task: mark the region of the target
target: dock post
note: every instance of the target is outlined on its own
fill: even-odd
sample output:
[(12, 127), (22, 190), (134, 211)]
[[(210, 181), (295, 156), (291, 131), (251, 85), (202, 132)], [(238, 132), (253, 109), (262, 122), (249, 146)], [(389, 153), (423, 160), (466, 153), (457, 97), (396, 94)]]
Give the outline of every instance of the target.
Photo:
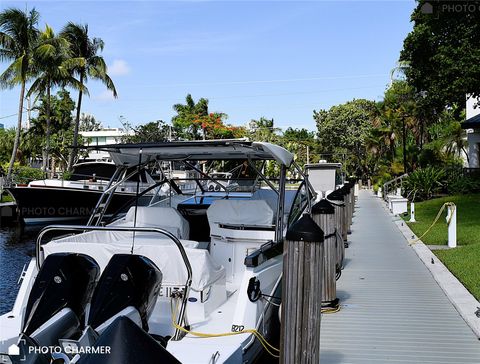
[(335, 210), (335, 218), (336, 228), (337, 234), (341, 240), (337, 246), (337, 266), (341, 271), (343, 264), (343, 259), (345, 255), (345, 248), (348, 240), (347, 233), (345, 229), (344, 219), (345, 217), (345, 211), (346, 207), (344, 203), (343, 193), (342, 193), (341, 189), (338, 189), (327, 195), (327, 199), (332, 202)]
[(416, 222), (415, 215), (415, 206), (413, 202), (410, 203), (411, 216), (409, 222), (412, 223)]
[(446, 219), (448, 224), (448, 247), (451, 248), (456, 248), (457, 246), (457, 226), (456, 219), (457, 221), (456, 205), (452, 204), (451, 204), (447, 206), (447, 215)]
[(346, 183), (342, 188), (344, 192), (344, 201), (346, 208), (346, 222), (345, 220), (346, 230), (347, 234), (351, 234), (351, 230), (350, 229), (352, 217), (353, 209), (352, 201), (351, 197), (352, 191), (352, 187), (350, 183)]
[(322, 282), (324, 255), (323, 247), (324, 233), (308, 214), (301, 217), (287, 232), (284, 247), (283, 277), (282, 282), (281, 341), (280, 364), (296, 364), (319, 363), (320, 357), (320, 333)]
[(323, 276), (322, 299), (322, 311), (333, 311), (337, 310), (339, 301), (336, 295), (336, 286), (337, 274), (341, 269), (337, 265), (337, 244), (343, 245), (343, 241), (338, 241), (335, 223), (335, 210), (333, 205), (324, 198), (312, 207), (312, 218), (322, 230), (324, 233), (324, 265)]

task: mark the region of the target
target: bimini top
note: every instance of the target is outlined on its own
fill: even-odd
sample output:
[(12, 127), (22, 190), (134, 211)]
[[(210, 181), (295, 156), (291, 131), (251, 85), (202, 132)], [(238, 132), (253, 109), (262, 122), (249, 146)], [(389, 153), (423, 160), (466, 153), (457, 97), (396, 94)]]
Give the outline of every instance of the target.
[(178, 161), (183, 160), (245, 160), (249, 159), (256, 160), (273, 160), (288, 167), (290, 166), (293, 160), (293, 154), (282, 147), (274, 144), (261, 142), (253, 142), (237, 140), (213, 140), (209, 141), (192, 141), (170, 142), (150, 143), (128, 144), (117, 144), (93, 147), (87, 149), (95, 149), (109, 152), (116, 165), (134, 166), (139, 164), (141, 150), (141, 162), (144, 163), (154, 160)]

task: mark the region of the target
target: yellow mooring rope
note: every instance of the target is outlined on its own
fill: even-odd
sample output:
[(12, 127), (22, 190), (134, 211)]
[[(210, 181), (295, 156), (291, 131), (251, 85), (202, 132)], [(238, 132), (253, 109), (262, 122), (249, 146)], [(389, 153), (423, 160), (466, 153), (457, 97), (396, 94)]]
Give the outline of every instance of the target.
[(238, 332), (218, 333), (214, 334), (208, 333), (202, 333), (189, 330), (176, 323), (175, 318), (177, 315), (178, 305), (178, 301), (174, 310), (172, 300), (171, 301), (172, 323), (173, 327), (181, 331), (194, 336), (205, 338), (223, 337), (239, 335), (248, 333), (252, 334), (256, 337), (267, 352), (272, 356), (279, 359), (279, 354), (280, 350), (271, 345), (256, 329), (248, 329)]
[(411, 241), (408, 245), (412, 245), (416, 243), (421, 240), (424, 236), (426, 236), (437, 222), (441, 216), (446, 207), (449, 206), (453, 207), (453, 210), (447, 222), (447, 225), (449, 225), (453, 216), (453, 213), (456, 207), (456, 205), (452, 202), (447, 202), (442, 205), (433, 222), (430, 226), (421, 236), (416, 239)]

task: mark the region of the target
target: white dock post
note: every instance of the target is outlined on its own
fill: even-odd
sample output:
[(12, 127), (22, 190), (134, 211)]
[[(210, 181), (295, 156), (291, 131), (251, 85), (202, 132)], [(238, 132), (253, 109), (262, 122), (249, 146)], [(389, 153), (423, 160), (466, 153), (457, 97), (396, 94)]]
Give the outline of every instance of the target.
[(415, 217), (415, 207), (413, 202), (411, 202), (410, 206), (411, 212), (411, 216), (409, 222), (413, 223), (416, 222)]
[(446, 220), (448, 224), (448, 247), (451, 248), (456, 248), (457, 246), (457, 239), (456, 218), (456, 205), (452, 204), (447, 206), (447, 215)]
[(380, 187), (378, 187), (377, 193), (377, 197), (381, 198), (383, 197), (382, 192), (382, 188)]

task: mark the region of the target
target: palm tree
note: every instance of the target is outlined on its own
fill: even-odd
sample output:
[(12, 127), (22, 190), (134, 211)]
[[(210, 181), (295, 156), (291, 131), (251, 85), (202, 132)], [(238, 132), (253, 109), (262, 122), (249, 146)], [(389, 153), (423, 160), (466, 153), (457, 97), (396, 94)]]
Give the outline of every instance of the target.
[(43, 168), (45, 172), (48, 170), (49, 164), (50, 132), (50, 118), (51, 110), (50, 105), (51, 93), (51, 89), (56, 86), (64, 87), (69, 86), (75, 89), (87, 91), (83, 85), (73, 77), (72, 70), (78, 67), (82, 67), (85, 63), (84, 59), (80, 57), (70, 57), (69, 44), (67, 40), (61, 37), (56, 36), (52, 28), (46, 25), (45, 30), (40, 33), (38, 46), (34, 49), (33, 56), (33, 71), (36, 78), (27, 93), (27, 97), (35, 93), (42, 96), (46, 96), (46, 143), (43, 155)]
[(173, 105), (173, 108), (178, 114), (172, 118), (172, 123), (177, 133), (183, 137), (195, 139), (199, 139), (199, 124), (194, 122), (199, 118), (208, 116), (208, 99), (202, 98), (195, 102), (191, 95), (189, 93), (186, 97), (186, 104), (177, 104)]
[(22, 123), (23, 105), (25, 93), (26, 83), (30, 75), (30, 68), (31, 64), (32, 50), (38, 38), (38, 31), (36, 27), (39, 17), (39, 13), (33, 8), (28, 14), (18, 9), (10, 8), (0, 13), (0, 61), (13, 61), (0, 76), (0, 87), (5, 88), (12, 88), (17, 85), (20, 85), (20, 95), (17, 126), (15, 138), (7, 174), (7, 180), (10, 180), (20, 141)]
[[(104, 83), (108, 90), (111, 90), (115, 98), (118, 96), (113, 82), (107, 73), (107, 67), (103, 57), (96, 54), (104, 49), (104, 41), (99, 38), (89, 38), (88, 31), (88, 25), (82, 25), (69, 22), (63, 29), (60, 34), (63, 38), (67, 39), (70, 44), (70, 50), (73, 57), (83, 58), (85, 62), (83, 66), (73, 68), (74, 75), (79, 77), (79, 81), (82, 86), (87, 82), (88, 78), (99, 80)], [(68, 170), (71, 170), (77, 151), (76, 147), (78, 143), (78, 138), (83, 90), (80, 89), (78, 95), (73, 142), (73, 147), (69, 156), (68, 166)]]

